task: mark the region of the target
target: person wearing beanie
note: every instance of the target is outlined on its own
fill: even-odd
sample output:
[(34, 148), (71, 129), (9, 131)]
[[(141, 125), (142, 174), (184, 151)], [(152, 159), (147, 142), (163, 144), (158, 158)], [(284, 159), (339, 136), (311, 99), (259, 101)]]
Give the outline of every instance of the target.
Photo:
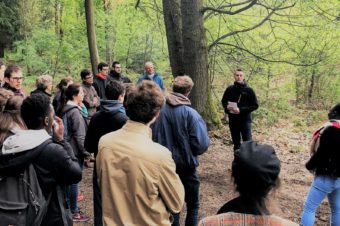
[(340, 103), (338, 103), (329, 111), (328, 116), (329, 120), (320, 131), (318, 144), (315, 152), (306, 164), (306, 168), (315, 174), (314, 180), (311, 186), (306, 199), (301, 219), (301, 225), (306, 226), (310, 226), (314, 225), (315, 219), (315, 214), (317, 209), (327, 195), (331, 210), (330, 225), (340, 225), (340, 154), (339, 150), (340, 146)]
[(279, 183), (280, 161), (277, 157), (274, 149), (272, 146), (259, 144), (253, 141), (248, 141), (241, 144), (240, 148), (234, 152), (234, 159), (232, 163), (232, 175), (234, 179), (235, 187), (239, 194), (237, 198), (233, 199), (222, 206), (215, 216), (210, 216), (205, 218), (200, 221), (199, 226), (236, 226), (240, 225), (245, 226), (275, 226), (297, 226), (298, 224), (275, 215), (272, 215), (266, 205), (266, 199), (271, 190), (275, 188)]

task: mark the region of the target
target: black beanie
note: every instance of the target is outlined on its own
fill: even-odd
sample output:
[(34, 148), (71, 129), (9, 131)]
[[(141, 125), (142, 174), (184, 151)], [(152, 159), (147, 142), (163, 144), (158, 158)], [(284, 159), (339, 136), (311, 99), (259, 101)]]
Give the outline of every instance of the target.
[(273, 186), (277, 180), (280, 170), (280, 160), (276, 157), (275, 151), (273, 147), (269, 145), (263, 145), (253, 141), (243, 142), (239, 149), (234, 152), (234, 159), (232, 165), (233, 176), (236, 183), (242, 183), (243, 185), (256, 186), (260, 189), (265, 189), (269, 188)]

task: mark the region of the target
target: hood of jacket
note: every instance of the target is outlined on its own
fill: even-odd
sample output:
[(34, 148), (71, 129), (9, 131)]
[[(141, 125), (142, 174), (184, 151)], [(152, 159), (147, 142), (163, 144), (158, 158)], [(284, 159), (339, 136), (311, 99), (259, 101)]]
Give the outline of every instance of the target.
[(168, 96), (166, 98), (166, 103), (167, 103), (172, 106), (187, 105), (191, 105), (190, 99), (182, 94), (174, 92), (170, 92)]
[(74, 105), (66, 104), (63, 109), (62, 112), (64, 114), (68, 112), (69, 111), (74, 108), (79, 108), (77, 109), (81, 110), (79, 106)]
[(126, 114), (125, 111), (125, 109), (122, 103), (117, 100), (100, 100), (100, 111), (106, 112), (110, 112), (110, 113), (114, 114), (118, 112), (120, 112)]
[(11, 136), (6, 139), (3, 144), (0, 156), (0, 170), (1, 174), (14, 174), (20, 172), (24, 169), (37, 157), (40, 152), (36, 148), (51, 138), (48, 134), (46, 130), (43, 129), (39, 130), (13, 130), (14, 135)]
[(14, 154), (27, 151), (37, 147), (38, 146), (48, 139), (52, 138), (51, 137), (47, 132), (45, 129), (37, 130), (28, 130), (12, 129), (13, 135), (7, 138), (3, 143), (1, 150), (1, 155), (7, 155)]

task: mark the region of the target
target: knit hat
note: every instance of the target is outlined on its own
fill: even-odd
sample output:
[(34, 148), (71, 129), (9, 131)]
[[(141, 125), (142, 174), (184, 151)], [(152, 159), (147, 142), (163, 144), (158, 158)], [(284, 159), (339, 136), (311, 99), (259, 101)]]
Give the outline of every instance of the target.
[(266, 190), (274, 185), (277, 180), (280, 170), (280, 160), (276, 157), (275, 151), (273, 147), (269, 145), (263, 145), (253, 141), (243, 142), (239, 149), (234, 152), (234, 159), (232, 165), (232, 173), (236, 184), (239, 189), (239, 185), (244, 188), (241, 189), (247, 189), (244, 185), (248, 185), (254, 188)]

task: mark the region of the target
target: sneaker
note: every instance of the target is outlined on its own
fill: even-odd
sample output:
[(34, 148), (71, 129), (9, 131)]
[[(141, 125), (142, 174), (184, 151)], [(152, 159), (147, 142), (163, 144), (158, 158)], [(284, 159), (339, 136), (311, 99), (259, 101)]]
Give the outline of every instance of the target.
[(90, 218), (87, 216), (83, 214), (85, 213), (80, 212), (78, 213), (76, 213), (72, 214), (72, 218), (73, 222), (84, 222), (89, 220)]
[(84, 196), (83, 193), (79, 192), (78, 193), (77, 201), (79, 202), (83, 200), (84, 200)]

